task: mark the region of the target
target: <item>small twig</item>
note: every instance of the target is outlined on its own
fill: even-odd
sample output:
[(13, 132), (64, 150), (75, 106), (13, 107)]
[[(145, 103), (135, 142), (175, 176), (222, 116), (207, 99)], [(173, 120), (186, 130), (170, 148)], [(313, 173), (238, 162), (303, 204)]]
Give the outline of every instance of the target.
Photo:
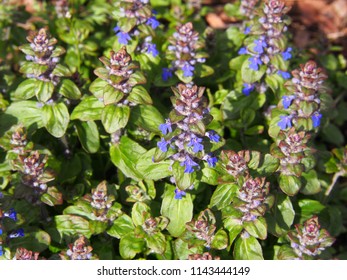
[(335, 173), (333, 177), (332, 182), (327, 189), (325, 193), (325, 196), (329, 196), (329, 195), (333, 188), (336, 182), (339, 178), (341, 176), (345, 175), (345, 171), (343, 170), (338, 171), (340, 172)]

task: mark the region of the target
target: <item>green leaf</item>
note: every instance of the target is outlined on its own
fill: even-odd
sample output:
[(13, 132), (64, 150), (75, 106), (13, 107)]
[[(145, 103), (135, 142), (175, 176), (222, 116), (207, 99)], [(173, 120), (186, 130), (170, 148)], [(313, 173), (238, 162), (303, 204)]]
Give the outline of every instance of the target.
[(282, 194), (278, 194), (277, 197), (277, 207), (279, 211), (279, 214), (277, 211), (276, 216), (278, 221), (280, 221), (280, 225), (284, 223), (286, 227), (287, 228), (284, 229), (289, 230), (293, 223), (295, 217), (295, 213), (290, 199), (291, 198)]
[(72, 205), (67, 207), (63, 210), (63, 214), (66, 215), (75, 215), (85, 217), (90, 220), (93, 220), (94, 216), (93, 215), (93, 209), (91, 205), (87, 202), (83, 203), (79, 203), (78, 205)]
[(149, 206), (142, 202), (137, 202), (133, 205), (131, 215), (133, 222), (135, 226), (142, 226), (147, 219), (151, 217), (150, 212), (151, 212), (151, 208), (150, 210)]
[(176, 185), (179, 189), (183, 190), (187, 189), (192, 186), (194, 182), (196, 177), (196, 173), (195, 172), (189, 173), (184, 173), (185, 167), (180, 165), (180, 163), (179, 162), (175, 162), (172, 167), (173, 177), (174, 175)]
[(264, 176), (265, 175), (269, 175), (273, 173), (278, 170), (279, 164), (279, 160), (271, 155), (272, 154), (265, 154), (264, 159), (262, 166), (257, 169), (260, 175)]
[(325, 126), (323, 130), (323, 138), (324, 140), (337, 146), (342, 146), (344, 142), (345, 142), (344, 137), (340, 129), (335, 125), (331, 123), (328, 124), (330, 125)]
[(248, 57), (244, 55), (240, 55), (242, 56), (238, 56), (230, 60), (229, 65), (230, 69), (234, 70), (238, 70), (241, 69), (242, 66), (244, 62)]
[(306, 173), (305, 172), (300, 175), (302, 175), (302, 179), (304, 182), (304, 187), (300, 190), (303, 194), (307, 195), (311, 195), (319, 193), (321, 191), (321, 187), (320, 182), (317, 177), (317, 174), (315, 170), (311, 170)]
[(136, 255), (137, 254), (142, 252), (145, 248), (146, 243), (144, 239), (136, 238), (133, 232), (128, 233), (128, 234), (121, 238), (119, 246), (119, 250), (120, 254), (123, 259), (133, 259)]
[(124, 127), (125, 127), (128, 122), (130, 115), (130, 108), (127, 106), (116, 106), (112, 104), (105, 106), (101, 118), (102, 124), (103, 124), (106, 131), (111, 134)]
[(128, 215), (124, 214), (123, 215), (116, 219), (113, 223), (111, 227), (107, 230), (107, 234), (109, 234), (109, 235), (119, 239), (123, 237), (130, 232), (133, 232), (135, 228), (132, 220)]
[(209, 207), (211, 207), (216, 206), (219, 210), (230, 204), (232, 201), (239, 188), (238, 185), (234, 184), (222, 184), (224, 185), (219, 185), (213, 193), (211, 199)]
[(136, 164), (136, 168), (139, 172), (140, 173), (142, 178), (145, 178), (150, 180), (154, 180), (156, 181), (167, 177), (171, 175), (170, 167), (171, 165), (170, 161), (167, 161), (153, 162), (153, 158), (157, 148), (153, 148), (144, 154), (140, 157)]
[(89, 222), (83, 218), (78, 216), (72, 215), (56, 215), (54, 218), (56, 225), (57, 230), (58, 230), (61, 235), (61, 236), (68, 235), (83, 235), (89, 238), (92, 234), (89, 227)]
[(255, 237), (260, 239), (265, 240), (267, 236), (267, 227), (266, 220), (262, 217), (258, 217), (256, 220), (248, 222), (244, 222), (244, 229), (251, 235)]
[(164, 235), (160, 232), (159, 232), (152, 235), (146, 237), (146, 242), (147, 246), (151, 251), (151, 252), (159, 254), (163, 254), (166, 248), (166, 240)]
[(111, 85), (107, 84), (104, 89), (103, 99), (103, 103), (106, 105), (119, 103), (118, 102), (124, 97), (124, 93), (112, 87)]
[(118, 19), (118, 25), (120, 28), (122, 32), (127, 33), (132, 30), (135, 26), (137, 21), (136, 17), (132, 18), (128, 17), (122, 17)]
[(81, 93), (79, 89), (76, 84), (72, 81), (68, 79), (64, 79), (61, 83), (61, 85), (59, 89), (59, 93), (67, 98), (76, 100), (81, 98)]
[(228, 236), (226, 232), (222, 229), (219, 229), (216, 234), (215, 234), (211, 243), (211, 248), (219, 250), (221, 250), (225, 249), (228, 245)]
[(38, 87), (38, 84), (39, 80), (33, 79), (27, 79), (25, 80), (19, 84), (14, 94), (14, 98), (19, 99), (25, 99), (23, 100), (29, 99), (35, 95)]
[(236, 241), (234, 247), (234, 252), (233, 252), (235, 260), (261, 260), (265, 259), (263, 257), (262, 250), (261, 246), (255, 237), (251, 236), (247, 236), (247, 234), (242, 234)]
[(310, 218), (314, 215), (318, 214), (323, 210), (325, 209), (325, 206), (320, 203), (319, 201), (308, 199), (301, 199), (303, 200), (299, 200), (298, 204), (300, 208), (301, 216), (301, 220), (306, 220)]
[(127, 98), (127, 100), (133, 103), (138, 104), (152, 104), (152, 100), (149, 94), (146, 89), (142, 86), (135, 86), (132, 90)]
[(153, 132), (157, 134), (160, 134), (159, 125), (163, 123), (164, 123), (164, 119), (160, 112), (153, 106), (149, 105), (140, 105), (133, 108), (131, 114), (130, 118), (130, 122), (148, 131)]
[(42, 117), (43, 123), (46, 128), (50, 134), (57, 138), (61, 137), (65, 134), (67, 127), (69, 123), (69, 113), (67, 108), (65, 104), (61, 102), (62, 103), (48, 105), (44, 105), (42, 109)]
[(295, 253), (293, 249), (288, 245), (284, 245), (280, 247), (277, 254), (277, 259), (280, 260), (293, 260), (297, 258), (298, 257)]
[(9, 115), (14, 117), (18, 119), (18, 122), (22, 123), (24, 126), (28, 127), (32, 125), (32, 124), (36, 124), (38, 128), (40, 128), (44, 126), (42, 119), (42, 115), (41, 110), (38, 106), (38, 102), (34, 101), (17, 101), (19, 102), (14, 102), (8, 107), (6, 111), (6, 115)]
[(54, 86), (52, 82), (46, 82), (39, 80), (40, 81), (36, 82), (36, 86), (35, 93), (38, 100), (42, 102), (47, 102), (52, 96), (54, 90)]
[(88, 121), (86, 122), (76, 122), (75, 124), (77, 131), (78, 137), (80, 141), (82, 146), (87, 152), (92, 153), (96, 153), (98, 150), (100, 146), (99, 132), (97, 126), (94, 121)]
[(280, 174), (279, 179), (279, 185), (282, 191), (286, 194), (290, 196), (293, 196), (298, 193), (299, 189), (300, 191), (301, 183), (300, 178), (293, 176)]
[(89, 96), (82, 100), (75, 108), (71, 115), (71, 119), (73, 120), (78, 119), (82, 121), (85, 121), (100, 120), (104, 107), (105, 107), (103, 103), (93, 96)]
[(190, 193), (188, 193), (180, 199), (175, 199), (175, 187), (167, 184), (163, 197), (161, 208), (161, 215), (168, 217), (170, 221), (167, 229), (172, 236), (177, 237), (183, 233), (185, 229), (185, 224), (191, 220), (193, 215), (193, 204)]
[(90, 92), (92, 92), (97, 99), (103, 99), (104, 97), (105, 88), (109, 88), (107, 87), (111, 85), (106, 81), (100, 78), (96, 78), (91, 84), (89, 88)]
[(247, 60), (246, 59), (242, 65), (241, 69), (241, 73), (242, 79), (245, 83), (251, 84), (257, 82), (262, 78), (265, 73), (267, 67), (264, 65), (263, 65), (256, 71), (252, 69), (249, 67), (250, 63), (248, 59)]
[(115, 145), (111, 146), (110, 150), (110, 154), (112, 162), (128, 177), (137, 180), (143, 179), (142, 174), (138, 171), (136, 166), (137, 162), (147, 151), (141, 146), (136, 142), (125, 136), (123, 136), (120, 141), (120, 143)]
[(276, 93), (278, 88), (282, 85), (283, 81), (283, 80), (280, 76), (276, 74), (271, 74), (273, 75), (267, 75), (265, 79), (266, 84), (270, 87), (273, 92)]
[(43, 194), (40, 198), (41, 201), (49, 206), (60, 205), (64, 202), (63, 201), (62, 193), (58, 191), (59, 190), (55, 187), (49, 187), (47, 190), (47, 192)]
[(25, 248), (32, 251), (37, 252), (41, 252), (47, 249), (51, 242), (51, 238), (49, 234), (44, 231), (40, 230), (33, 232), (29, 232), (25, 231), (25, 235), (24, 237), (16, 238), (11, 239), (10, 246), (11, 250), (15, 250), (18, 248)]

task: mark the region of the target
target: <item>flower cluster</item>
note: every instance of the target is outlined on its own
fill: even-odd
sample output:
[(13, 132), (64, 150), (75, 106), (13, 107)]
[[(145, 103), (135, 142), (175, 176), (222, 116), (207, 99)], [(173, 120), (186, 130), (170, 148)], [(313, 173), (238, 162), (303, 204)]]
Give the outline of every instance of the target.
[(249, 18), (253, 18), (254, 17), (254, 13), (257, 3), (258, 5), (259, 0), (241, 0), (240, 3), (240, 12), (244, 15)]
[(280, 160), (280, 164), (281, 174), (288, 175), (293, 175), (299, 177), (305, 169), (305, 165), (301, 161), (309, 155), (311, 150), (306, 144), (310, 137), (311, 136), (304, 131), (296, 132), (294, 128), (289, 129), (291, 130), (285, 131), (281, 131), (278, 136), (276, 140), (277, 142), (273, 144), (271, 148), (271, 152), (274, 156)]
[(265, 201), (267, 196), (269, 192), (269, 183), (265, 183), (265, 178), (252, 178), (251, 176), (247, 176), (241, 188), (238, 192), (237, 198), (234, 198), (233, 204), (234, 208), (239, 209), (242, 213), (241, 221), (244, 222), (255, 221), (259, 217), (264, 215), (267, 207), (266, 208)]
[(61, 55), (65, 52), (64, 48), (60, 47), (56, 47), (57, 40), (49, 35), (46, 30), (47, 29), (42, 28), (37, 32), (35, 32), (28, 36), (27, 39), (30, 43), (19, 47), (22, 52), (26, 54), (26, 60), (34, 62), (32, 64), (28, 63), (23, 65), (20, 70), (25, 73), (28, 78), (33, 78), (44, 81), (51, 81), (55, 85), (59, 83), (58, 73), (54, 71)]
[(61, 259), (66, 260), (68, 259), (73, 260), (88, 260), (92, 259), (92, 253), (91, 253), (93, 249), (92, 247), (87, 245), (87, 241), (88, 241), (84, 236), (80, 236), (73, 244), (68, 244), (69, 249), (67, 251), (60, 254)]
[(324, 90), (323, 83), (327, 77), (321, 68), (317, 67), (317, 64), (313, 61), (308, 61), (305, 65), (300, 65), (300, 69), (292, 71), (293, 78), (285, 84), (288, 91), (293, 94), (283, 96), (281, 101), (284, 109), (289, 111), (289, 115), (280, 116), (281, 120), (278, 122), (278, 126), (283, 130), (295, 126), (297, 130), (302, 129), (308, 131), (317, 128), (320, 124), (322, 116), (320, 112), (320, 95)]
[(54, 7), (58, 17), (61, 18), (71, 18), (71, 14), (69, 10), (69, 1), (67, 0), (54, 0), (53, 3)]
[(171, 77), (174, 71), (178, 77), (193, 77), (195, 69), (196, 63), (201, 63), (205, 62), (207, 55), (199, 50), (204, 47), (204, 43), (199, 40), (199, 34), (193, 28), (193, 24), (190, 22), (179, 26), (175, 29), (177, 30), (169, 40), (170, 46), (169, 44), (166, 58), (172, 61), (172, 66), (169, 68), (163, 68), (162, 77), (163, 80), (166, 81)]
[(115, 198), (113, 195), (108, 195), (106, 181), (102, 181), (96, 188), (97, 189), (92, 189), (92, 193), (90, 196), (89, 194), (84, 197), (84, 200), (88, 201), (92, 207), (93, 209), (92, 215), (96, 220), (104, 222), (105, 221), (112, 221), (116, 218), (115, 215), (109, 215), (109, 210), (111, 207)]
[(315, 216), (305, 221), (303, 225), (295, 225), (296, 231), (289, 232), (288, 236), (291, 242), (291, 246), (299, 259), (316, 256), (320, 254), (326, 247), (329, 247), (333, 244), (334, 240), (330, 235), (325, 229), (320, 229), (320, 225), (318, 221), (318, 217)]
[(220, 260), (220, 257), (216, 256), (213, 257), (210, 252), (206, 252), (202, 254), (191, 254), (188, 256), (188, 260)]
[[(93, 90), (93, 83), (91, 87), (91, 90), (98, 99), (104, 102), (105, 105), (112, 104), (120, 104), (127, 105), (130, 101), (130, 105), (135, 104), (137, 99), (131, 93), (134, 87), (138, 84), (142, 84), (146, 82), (146, 80), (142, 73), (140, 72), (138, 63), (133, 61), (125, 46), (123, 46), (118, 52), (110, 51), (110, 59), (101, 56), (100, 61), (104, 64), (105, 68), (97, 68), (94, 72), (98, 77), (114, 88), (113, 92), (109, 90), (99, 91)], [(101, 81), (97, 79), (94, 83)]]
[(215, 225), (216, 221), (214, 216), (211, 210), (207, 209), (203, 211), (202, 211), (197, 218), (186, 224), (186, 228), (189, 232), (193, 234), (194, 237), (205, 242), (204, 246), (210, 249), (211, 243), (215, 235), (216, 226)]
[(39, 253), (28, 250), (24, 248), (17, 248), (15, 255), (14, 260), (38, 260), (39, 256)]
[(155, 34), (154, 30), (160, 25), (159, 21), (156, 19), (155, 12), (151, 8), (148, 0), (124, 0), (120, 1), (116, 1), (115, 4), (117, 9), (114, 14), (119, 24), (113, 29), (117, 37), (120, 44), (126, 45), (134, 38), (141, 38), (138, 48), (139, 52), (145, 52), (154, 56), (157, 56), (159, 53), (155, 45), (152, 41)]
[[(287, 42), (285, 34), (289, 21), (286, 16), (289, 9), (282, 0), (269, 0), (257, 9), (257, 15), (250, 24), (250, 27), (246, 28), (245, 33), (249, 36), (245, 41), (246, 47), (242, 47), (239, 51), (239, 55), (249, 55), (248, 62), (248, 67), (254, 71), (258, 71), (262, 65), (266, 65), (266, 72), (268, 75), (277, 74), (286, 79), (290, 78), (290, 75), (287, 71), (288, 64), (287, 62), (292, 56), (291, 54), (292, 48), (287, 46)], [(255, 88), (255, 84), (244, 83), (243, 93), (247, 95)]]
[(248, 173), (248, 168), (247, 163), (245, 159), (246, 151), (240, 151), (237, 153), (233, 151), (229, 150), (230, 151), (222, 151), (220, 157), (222, 165), (226, 172), (236, 178), (237, 178)]
[(157, 145), (161, 152), (166, 153), (170, 150), (174, 151), (169, 158), (179, 162), (181, 166), (184, 166), (184, 173), (193, 173), (199, 166), (199, 160), (205, 160), (211, 168), (216, 165), (217, 159), (213, 154), (206, 151), (204, 146), (208, 142), (214, 142), (216, 143), (220, 141), (220, 136), (213, 131), (206, 131), (206, 125), (211, 121), (211, 117), (207, 108), (207, 101), (203, 94), (205, 88), (183, 84), (179, 84), (176, 88), (172, 88), (174, 95), (171, 99), (174, 107), (165, 123), (159, 126), (163, 136)]

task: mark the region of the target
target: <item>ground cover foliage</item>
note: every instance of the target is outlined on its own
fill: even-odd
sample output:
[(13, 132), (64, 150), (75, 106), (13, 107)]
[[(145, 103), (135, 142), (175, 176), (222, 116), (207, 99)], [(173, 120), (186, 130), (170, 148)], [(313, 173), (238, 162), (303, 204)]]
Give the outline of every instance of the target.
[(347, 176), (346, 115), (347, 63), (338, 45), (328, 46), (323, 55), (297, 47), (292, 40), (290, 9), (282, 0), (245, 0), (224, 4), (222, 12), (234, 22), (221, 29), (215, 29), (208, 25), (205, 16), (214, 11), (214, 7), (197, 1), (163, 0), (77, 0), (31, 1), (31, 7), (20, 6), (16, 1), (2, 1), (0, 5), (0, 175), (0, 259), (156, 259), (160, 260), (231, 259), (241, 260), (346, 259)]

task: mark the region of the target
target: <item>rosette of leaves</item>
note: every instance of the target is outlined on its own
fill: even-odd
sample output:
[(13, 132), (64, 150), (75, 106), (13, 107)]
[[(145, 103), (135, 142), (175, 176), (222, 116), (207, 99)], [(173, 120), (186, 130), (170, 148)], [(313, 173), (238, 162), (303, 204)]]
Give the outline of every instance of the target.
[(263, 82), (276, 93), (278, 89), (282, 90), (284, 80), (289, 78), (290, 74), (287, 72), (289, 65), (289, 60), (292, 56), (291, 54), (292, 48), (288, 47), (287, 31), (287, 27), (290, 23), (290, 19), (286, 15), (289, 9), (282, 0), (270, 0), (265, 2), (256, 9), (254, 18), (247, 23), (246, 32), (246, 38), (244, 41), (244, 46), (238, 51), (241, 56), (230, 61), (231, 68), (237, 70), (241, 65), (241, 75), (243, 83), (243, 88), (242, 92), (248, 96), (255, 88), (259, 91), (264, 91)]
[[(179, 238), (175, 242), (176, 251), (179, 259), (187, 259), (189, 254), (202, 254), (206, 250), (222, 250), (228, 247), (228, 237), (226, 231), (223, 229), (217, 229), (216, 220), (215, 216), (210, 209), (206, 209), (201, 211), (197, 217), (186, 223), (185, 230)], [(184, 243), (180, 242), (184, 240)]]
[(318, 221), (318, 217), (315, 216), (305, 221), (303, 224), (295, 224), (295, 230), (289, 232), (288, 237), (290, 241), (290, 246), (286, 245), (281, 246), (277, 254), (278, 259), (291, 259), (310, 260), (315, 258), (323, 251), (328, 248), (334, 243), (335, 239), (331, 237), (329, 233), (326, 229), (322, 229)]
[[(20, 83), (11, 97), (16, 100), (7, 110), (7, 113), (16, 117), (27, 126), (34, 124), (39, 128), (44, 126), (50, 134), (58, 138), (64, 135), (68, 126), (70, 117), (68, 108), (66, 104), (81, 97), (81, 93), (79, 89), (70, 78), (66, 78), (72, 75), (68, 68), (58, 63), (61, 55), (65, 52), (64, 48), (56, 45), (58, 41), (54, 38), (49, 36), (46, 29), (42, 28), (37, 32), (33, 33), (26, 38), (30, 44), (20, 46), (20, 50), (26, 55), (26, 62), (21, 64), (20, 71), (28, 78)], [(33, 98), (38, 100), (34, 102)]]
[(162, 78), (165, 82), (171, 77), (173, 72), (179, 79), (179, 80), (185, 83), (189, 83), (193, 81), (194, 76), (203, 77), (213, 74), (213, 68), (203, 64), (208, 56), (208, 54), (202, 50), (205, 46), (204, 41), (199, 37), (199, 33), (195, 31), (191, 22), (177, 26), (176, 31), (169, 39), (169, 45), (166, 52), (166, 59), (172, 63), (168, 68), (163, 68)]
[(47, 162), (50, 154), (45, 151), (34, 150), (34, 144), (28, 141), (25, 127), (19, 125), (14, 127), (6, 133), (6, 134), (3, 138), (2, 136), (0, 145), (7, 151), (6, 160), (3, 164), (4, 170), (7, 171), (4, 175), (9, 179), (4, 181), (4, 187), (11, 182), (11, 185), (16, 186), (15, 190), (17, 195), (24, 198), (33, 203), (37, 203), (39, 197), (41, 201), (50, 206), (62, 204), (62, 195), (55, 186), (50, 186), (50, 184), (55, 178), (55, 172), (48, 166)]
[(152, 104), (152, 100), (145, 87), (140, 85), (146, 83), (146, 78), (140, 70), (139, 64), (133, 60), (124, 46), (117, 52), (111, 51), (110, 58), (102, 57), (100, 59), (104, 66), (96, 69), (95, 73), (98, 77), (90, 86), (90, 90), (94, 96), (86, 97), (75, 109), (72, 115), (72, 119), (79, 119), (83, 121), (100, 120), (108, 133), (113, 134), (126, 126), (129, 120), (130, 116), (131, 107), (138, 105), (145, 105)]
[(107, 232), (110, 235), (119, 239), (120, 239), (119, 250), (121, 257), (125, 259), (131, 259), (135, 258), (137, 254), (146, 254), (144, 255), (157, 254), (161, 255), (165, 252), (167, 244), (167, 237), (161, 232), (167, 227), (169, 220), (165, 216), (153, 217), (151, 214), (151, 208), (146, 204), (142, 202), (136, 202), (133, 206), (131, 212), (131, 216), (124, 214), (116, 219), (111, 227)]
[[(108, 186), (106, 181), (103, 181), (98, 184), (96, 188), (91, 190), (91, 194), (86, 194), (72, 205), (64, 209), (63, 213), (64, 215), (60, 216), (59, 221), (64, 221), (64, 219), (69, 219), (69, 217), (74, 217), (79, 216), (76, 219), (89, 225), (89, 233), (94, 235), (99, 234), (107, 230), (115, 219), (124, 213), (121, 210), (122, 206), (119, 202), (114, 202), (116, 198), (116, 194), (115, 187), (110, 185)], [(77, 234), (81, 234), (77, 227), (75, 231), (73, 228), (68, 229), (66, 224), (60, 223), (57, 230), (63, 233), (69, 230)]]
[(156, 34), (154, 30), (161, 24), (158, 22), (150, 4), (149, 1), (139, 0), (123, 0), (119, 1), (115, 1), (114, 4), (115, 8), (112, 13), (113, 18), (117, 20), (117, 25), (114, 30), (118, 39), (119, 44), (125, 45), (129, 45), (129, 49), (132, 51), (138, 50), (136, 51), (145, 52), (156, 56), (160, 53), (156, 50), (156, 45), (152, 41)]
[(182, 192), (192, 186), (196, 177), (196, 171), (200, 168), (199, 163), (204, 160), (211, 167), (216, 166), (217, 158), (210, 152), (224, 143), (220, 140), (220, 136), (213, 131), (206, 128), (212, 119), (207, 108), (207, 100), (203, 95), (205, 88), (183, 84), (180, 84), (176, 87), (171, 87), (175, 95), (170, 98), (174, 108), (165, 123), (160, 126), (163, 136), (157, 144), (158, 147), (153, 158), (153, 162), (159, 162), (165, 159), (170, 159), (174, 161), (172, 165), (172, 174), (176, 185)]

